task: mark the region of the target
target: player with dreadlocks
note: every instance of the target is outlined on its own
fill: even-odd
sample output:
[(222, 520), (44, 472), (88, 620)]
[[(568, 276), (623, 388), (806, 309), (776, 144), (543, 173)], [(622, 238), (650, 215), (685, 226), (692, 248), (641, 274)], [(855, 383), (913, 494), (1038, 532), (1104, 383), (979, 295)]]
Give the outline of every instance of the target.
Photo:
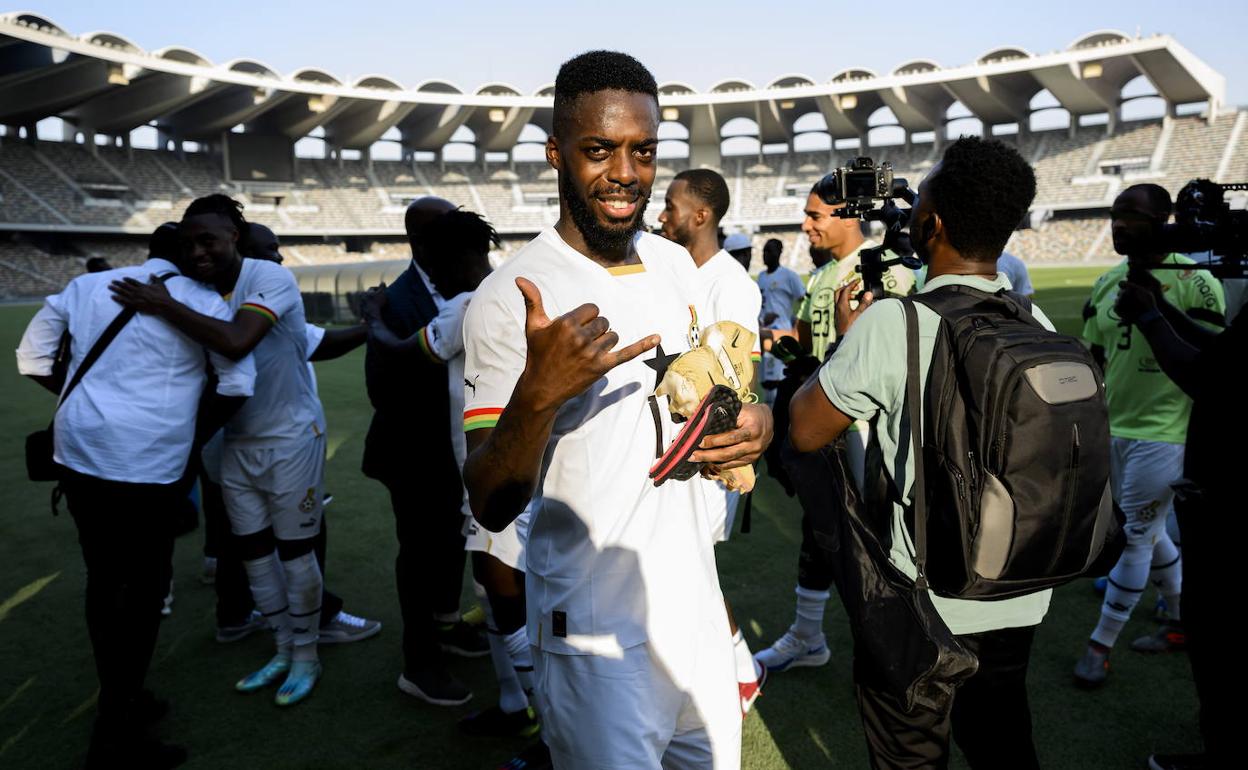
[(174, 300), (160, 283), (145, 284), (129, 279), (111, 285), (118, 302), (160, 317), (209, 349), (236, 360), (253, 352), (257, 371), (255, 393), (225, 426), (225, 450), (220, 480), (232, 531), (237, 537), (255, 602), (275, 633), (277, 652), (267, 664), (236, 682), (237, 690), (249, 693), (281, 681), (276, 698), (277, 705), (293, 705), (309, 695), (322, 672), (316, 649), (323, 579), (312, 547), (321, 524), (323, 470), (326, 453), (325, 427), (306, 362), (307, 333), (301, 297), (293, 274), (272, 261), (242, 258), (239, 248), (250, 232), (239, 203), (221, 193), (197, 199), (186, 210), (179, 229), (185, 246), (178, 267), (185, 274), (215, 287), (235, 315), (230, 322), (207, 317)]

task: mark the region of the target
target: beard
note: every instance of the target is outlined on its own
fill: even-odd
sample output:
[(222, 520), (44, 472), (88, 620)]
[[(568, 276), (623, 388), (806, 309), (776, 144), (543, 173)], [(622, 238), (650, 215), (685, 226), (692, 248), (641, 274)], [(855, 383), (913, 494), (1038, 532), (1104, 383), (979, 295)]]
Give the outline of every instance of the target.
[(610, 254), (624, 250), (632, 241), (634, 237), (644, 226), (644, 214), (650, 196), (639, 193), (637, 208), (632, 219), (614, 226), (605, 226), (597, 218), (586, 201), (574, 188), (569, 177), (565, 175), (560, 175), (560, 194), (569, 211), (573, 222), (591, 252), (602, 254)]
[(808, 250), (813, 264), (817, 267), (821, 267), (834, 260), (834, 254), (830, 249), (826, 249), (810, 246)]

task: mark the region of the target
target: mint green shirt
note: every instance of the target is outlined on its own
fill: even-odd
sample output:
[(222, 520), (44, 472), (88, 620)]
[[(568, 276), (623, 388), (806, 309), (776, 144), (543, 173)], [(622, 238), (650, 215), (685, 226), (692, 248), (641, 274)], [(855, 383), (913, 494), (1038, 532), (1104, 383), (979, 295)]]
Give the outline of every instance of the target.
[[(914, 455), (908, 448), (903, 458), (899, 450), (905, 430), (905, 445), (909, 445), (909, 424), (902, 421), (907, 376), (905, 316), (901, 301), (889, 299), (873, 303), (853, 325), (834, 354), (819, 372), (819, 381), (831, 403), (844, 414), (858, 420), (872, 420), (878, 413), (877, 434), (887, 470), (899, 489), (904, 489), (905, 505), (911, 504)], [(1032, 626), (1041, 622), (1048, 608), (1052, 591), (1046, 590), (1019, 597), (998, 601), (975, 601), (950, 599), (932, 595), (933, 604), (951, 631), (959, 636), (1004, 628)], [(939, 315), (921, 304), (915, 304), (919, 326), (919, 366), (922, 373), (921, 388), (925, 388), (940, 321)], [(917, 573), (913, 560), (913, 545), (903, 519), (904, 507), (897, 505), (894, 512), (890, 562), (913, 579)], [(929, 281), (921, 291), (926, 292), (957, 283), (990, 292), (1012, 288), (1004, 274), (998, 273), (995, 280), (970, 276), (943, 275)], [(1032, 315), (1050, 331), (1053, 325), (1038, 307), (1033, 306)]]
[[(1106, 361), (1104, 374), (1111, 435), (1119, 438), (1184, 444), (1192, 402), (1161, 369), (1146, 338), (1131, 324), (1123, 322), (1114, 310), (1119, 291), (1118, 284), (1127, 278), (1128, 264), (1125, 259), (1094, 282), (1082, 335), (1089, 343), (1104, 348)], [(1158, 270), (1151, 272), (1161, 284), (1167, 302), (1185, 312), (1196, 310), (1207, 319), (1224, 317), (1225, 304), (1222, 284), (1207, 272), (1193, 268), (1189, 270)], [(1172, 253), (1164, 260), (1165, 264), (1196, 264), (1191, 258)]]

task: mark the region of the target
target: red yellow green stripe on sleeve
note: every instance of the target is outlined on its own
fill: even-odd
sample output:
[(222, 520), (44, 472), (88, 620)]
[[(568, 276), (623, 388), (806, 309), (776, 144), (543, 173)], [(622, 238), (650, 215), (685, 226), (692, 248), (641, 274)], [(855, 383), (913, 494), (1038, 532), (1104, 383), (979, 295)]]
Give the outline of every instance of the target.
[(464, 411), (464, 428), (465, 432), (477, 429), (495, 427), (503, 410), (502, 408), (477, 408)]
[(421, 350), (430, 360), (436, 363), (445, 363), (433, 350), (429, 339), (428, 326), (421, 328), (418, 332), (418, 343)]
[(762, 359), (761, 351), (755, 351), (750, 353), (750, 357), (751, 361), (755, 364), (760, 364)]
[(239, 310), (246, 310), (257, 313), (265, 317), (273, 324), (277, 324), (278, 320), (275, 313), (262, 305), (255, 303), (248, 302), (241, 305)]

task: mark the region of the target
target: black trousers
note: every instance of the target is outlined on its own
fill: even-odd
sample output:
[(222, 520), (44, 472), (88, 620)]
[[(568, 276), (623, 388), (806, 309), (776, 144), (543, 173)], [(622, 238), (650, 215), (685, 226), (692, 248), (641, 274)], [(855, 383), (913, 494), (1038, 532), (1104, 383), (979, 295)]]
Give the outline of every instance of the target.
[(404, 627), (403, 638), (404, 671), (412, 672), (442, 665), (442, 655), (436, 632), (434, 614), (451, 614), (459, 610), (466, 559), (462, 509), (462, 488), (457, 485), (435, 484), (447, 489), (430, 488), (429, 479), (437, 476), (415, 476), (409, 479), (388, 479), (384, 481), (391, 496), (399, 548), (395, 569), (396, 584)]
[(797, 582), (800, 587), (812, 591), (830, 591), (834, 583), (835, 573), (835, 561), (815, 539), (812, 521), (812, 515), (833, 510), (835, 506), (834, 498), (835, 490), (829, 481), (828, 466), (824, 454), (832, 451), (830, 447), (825, 447), (813, 452), (805, 453), (797, 452), (786, 438), (781, 449), (781, 456), (785, 469), (796, 492), (802, 509), (802, 539), (800, 544)]
[(909, 714), (903, 711), (898, 701), (875, 686), (871, 672), (855, 663), (857, 697), (873, 769), (944, 768), (948, 766), (950, 733), (974, 770), (1033, 770), (1039, 767), (1032, 736), (1032, 723), (1026, 688), (1026, 675), (1035, 630), (1035, 626), (991, 631), (957, 637), (980, 659), (978, 672), (957, 689), (950, 715), (941, 715), (921, 709)]
[(1183, 626), (1187, 636), (1187, 648), (1200, 706), (1200, 728), (1211, 767), (1233, 766), (1231, 756), (1237, 756), (1240, 740), (1237, 701), (1242, 691), (1242, 676), (1231, 675), (1238, 652), (1237, 636), (1226, 624), (1226, 608), (1232, 587), (1242, 583), (1239, 566), (1245, 535), (1242, 496), (1234, 490), (1211, 488), (1176, 498), (1175, 508), (1183, 538), (1182, 589)]
[(62, 468), (61, 486), (75, 524), (86, 569), (86, 619), (100, 686), (97, 731), (127, 728), (133, 699), (141, 690), (154, 651), (160, 624), (160, 610), (172, 576), (174, 512), (186, 492), (182, 485), (138, 484), (108, 481)]
[[(245, 568), (239, 555), (229, 524), (220, 486), (201, 474), (199, 478), (205, 526), (205, 555), (218, 558), (214, 588), (217, 596), (216, 617), (218, 627), (236, 626), (245, 622), (254, 608), (254, 604)], [(343, 599), (323, 587), (320, 623), (322, 627), (332, 621), (343, 606)], [(322, 525), (315, 539), (314, 548), (323, 576), (326, 570), (327, 524), (326, 517), (322, 515)]]

